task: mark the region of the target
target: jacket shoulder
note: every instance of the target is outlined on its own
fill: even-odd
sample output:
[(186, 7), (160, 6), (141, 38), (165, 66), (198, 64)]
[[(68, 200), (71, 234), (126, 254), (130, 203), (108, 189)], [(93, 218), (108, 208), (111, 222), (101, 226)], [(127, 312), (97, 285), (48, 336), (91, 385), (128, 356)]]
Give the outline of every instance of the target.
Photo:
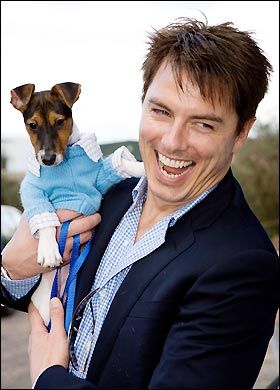
[(112, 201), (112, 198), (116, 198), (116, 199), (123, 196), (128, 197), (126, 196), (131, 197), (133, 188), (138, 184), (139, 178), (130, 178), (124, 180), (112, 187), (104, 197), (104, 198), (103, 202), (107, 202), (108, 200)]

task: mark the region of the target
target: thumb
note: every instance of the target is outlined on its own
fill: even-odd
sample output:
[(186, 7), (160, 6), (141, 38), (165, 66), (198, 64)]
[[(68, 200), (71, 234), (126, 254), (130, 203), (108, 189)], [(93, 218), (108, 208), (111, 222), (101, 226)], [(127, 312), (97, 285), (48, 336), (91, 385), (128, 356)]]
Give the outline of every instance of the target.
[(62, 304), (59, 298), (55, 297), (50, 300), (50, 307), (51, 327), (51, 332), (61, 333), (65, 334), (64, 323), (64, 309)]

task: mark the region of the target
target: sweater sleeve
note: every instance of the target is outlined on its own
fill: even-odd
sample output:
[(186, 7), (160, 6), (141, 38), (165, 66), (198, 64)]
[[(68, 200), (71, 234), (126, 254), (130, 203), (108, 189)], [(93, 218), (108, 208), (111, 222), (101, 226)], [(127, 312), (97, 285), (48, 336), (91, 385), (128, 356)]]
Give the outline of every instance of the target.
[(98, 191), (103, 195), (114, 185), (124, 180), (124, 178), (118, 171), (118, 170), (113, 167), (112, 160), (112, 155), (109, 156), (105, 158), (102, 158), (101, 162), (102, 164), (97, 176), (95, 185)]
[[(142, 176), (144, 173), (144, 169), (142, 166), (143, 163), (137, 161), (133, 155), (125, 146), (122, 146), (113, 153), (107, 157), (102, 159), (102, 166), (98, 174), (96, 184), (97, 189), (104, 195), (112, 186), (127, 178), (133, 177), (134, 173), (135, 168), (139, 174), (140, 171), (142, 173), (138, 175), (135, 170), (135, 176), (138, 177)], [(124, 160), (125, 160), (136, 165), (133, 169), (128, 170), (126, 164), (124, 164)]]
[(29, 220), (35, 215), (40, 214), (47, 212), (51, 213), (56, 211), (50, 202), (46, 193), (40, 188), (34, 184), (28, 179), (29, 175), (26, 175), (21, 184), (20, 189), (20, 193), (22, 204), (24, 208), (25, 217)]
[(32, 234), (35, 235), (40, 227), (54, 226), (59, 226), (60, 224), (59, 220), (55, 212), (55, 209), (49, 200), (47, 194), (40, 188), (34, 184), (29, 179), (28, 174), (23, 180), (20, 187), (20, 192), (21, 200), (24, 210), (24, 217), (28, 220)]

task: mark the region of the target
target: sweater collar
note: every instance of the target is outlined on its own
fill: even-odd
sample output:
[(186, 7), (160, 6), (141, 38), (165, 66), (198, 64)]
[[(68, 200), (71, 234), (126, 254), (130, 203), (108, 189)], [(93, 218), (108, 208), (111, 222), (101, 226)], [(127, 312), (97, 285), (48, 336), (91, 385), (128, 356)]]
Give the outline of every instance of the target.
[[(75, 123), (73, 122), (72, 134), (69, 139), (67, 147), (73, 147), (77, 145), (84, 149), (85, 152), (92, 161), (97, 162), (102, 156), (102, 152), (100, 147), (97, 141), (96, 135), (93, 133), (81, 133)], [(40, 169), (41, 167), (38, 161), (37, 161), (34, 149), (31, 144), (27, 166), (27, 170), (36, 176), (40, 178)], [(45, 168), (51, 168), (50, 166)]]

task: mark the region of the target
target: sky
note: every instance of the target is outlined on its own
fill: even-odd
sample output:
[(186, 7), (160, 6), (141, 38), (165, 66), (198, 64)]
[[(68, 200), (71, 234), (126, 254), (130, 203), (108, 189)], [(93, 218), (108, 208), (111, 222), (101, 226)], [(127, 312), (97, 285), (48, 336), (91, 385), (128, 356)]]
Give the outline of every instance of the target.
[(120, 142), (127, 140), (137, 140), (141, 113), (142, 73), (141, 68), (147, 48), (147, 33), (167, 25), (177, 18), (186, 16), (204, 20), (203, 13), (207, 16), (209, 24), (232, 22), (237, 28), (254, 32), (253, 36), (272, 64), (274, 69), (267, 95), (260, 104), (257, 113), (259, 123), (278, 122), (279, 96), (279, 1), (112, 1), (1, 1), (1, 116), (2, 138), (28, 138), (20, 112), (14, 109), (10, 103), (10, 90), (23, 84), (32, 83), (36, 85), (36, 91), (47, 90), (57, 83), (69, 81), (81, 84), (82, 90), (79, 100), (73, 105), (73, 117), (80, 131), (85, 132), (93, 131), (100, 143)]

